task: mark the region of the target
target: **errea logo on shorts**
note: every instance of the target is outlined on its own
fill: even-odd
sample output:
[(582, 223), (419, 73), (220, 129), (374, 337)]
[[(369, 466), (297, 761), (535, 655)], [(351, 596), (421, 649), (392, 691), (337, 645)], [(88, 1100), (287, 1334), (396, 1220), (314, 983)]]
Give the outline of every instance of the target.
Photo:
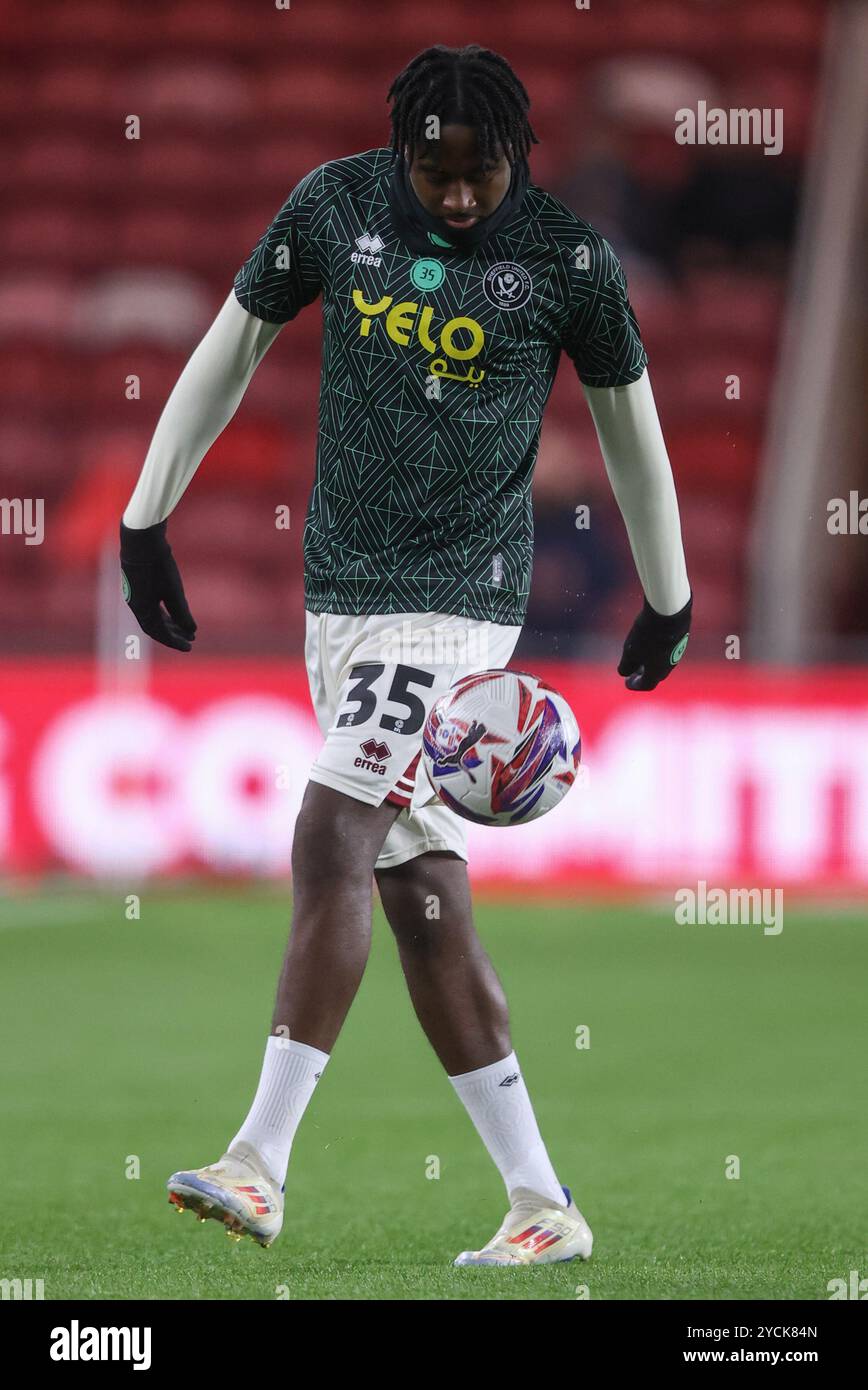
[(354, 764), (356, 768), (361, 768), (382, 776), (386, 774), (385, 760), (391, 756), (391, 751), (387, 744), (371, 737), (359, 745), (365, 758), (357, 757)]
[(384, 249), (385, 243), (377, 233), (372, 237), (365, 231), (361, 236), (357, 237), (355, 241), (358, 251), (352, 252), (350, 258), (353, 263), (363, 264), (378, 267), (382, 264), (382, 259), (379, 253)]

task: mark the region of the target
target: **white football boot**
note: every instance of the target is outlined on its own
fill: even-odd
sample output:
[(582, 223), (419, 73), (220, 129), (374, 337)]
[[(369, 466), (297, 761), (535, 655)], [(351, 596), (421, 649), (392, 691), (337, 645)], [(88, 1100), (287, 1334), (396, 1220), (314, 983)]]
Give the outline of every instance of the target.
[(558, 1207), (530, 1190), (520, 1188), (511, 1194), (514, 1203), (496, 1234), (480, 1251), (463, 1251), (454, 1261), (454, 1266), (517, 1266), (536, 1265), (590, 1258), (593, 1244), (592, 1231), (573, 1201), (569, 1188), (563, 1187), (568, 1207)]
[(215, 1163), (197, 1170), (185, 1170), (174, 1173), (167, 1182), (169, 1201), (180, 1212), (186, 1209), (195, 1211), (200, 1222), (212, 1218), (223, 1222), (228, 1235), (239, 1241), (246, 1234), (263, 1247), (270, 1246), (282, 1229), (284, 1204), (283, 1190), (267, 1172), (258, 1151), (251, 1146), (240, 1143), (232, 1151), (225, 1154)]

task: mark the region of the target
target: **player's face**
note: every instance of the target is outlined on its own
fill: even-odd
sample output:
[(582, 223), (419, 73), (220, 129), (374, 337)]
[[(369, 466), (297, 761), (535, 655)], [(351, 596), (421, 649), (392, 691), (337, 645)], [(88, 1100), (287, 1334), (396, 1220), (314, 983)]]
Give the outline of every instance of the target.
[(449, 226), (457, 230), (469, 228), (495, 211), (508, 191), (511, 175), (510, 164), (502, 152), (495, 158), (483, 162), (478, 151), (475, 131), (470, 126), (451, 124), (442, 126), (440, 140), (418, 148), (409, 168), (410, 180), (417, 197), (427, 212), (446, 221)]

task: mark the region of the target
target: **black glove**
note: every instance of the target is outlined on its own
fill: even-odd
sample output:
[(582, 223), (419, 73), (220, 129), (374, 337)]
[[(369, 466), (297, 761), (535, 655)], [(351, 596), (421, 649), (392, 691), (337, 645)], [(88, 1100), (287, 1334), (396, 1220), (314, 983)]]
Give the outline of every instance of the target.
[(129, 529), (120, 521), (121, 548), (120, 553), (123, 596), (144, 632), (156, 641), (180, 651), (189, 651), (197, 628), (187, 604), (180, 575), (166, 536), (166, 520), (145, 529)]
[(625, 642), (621, 659), (617, 669), (620, 676), (627, 677), (626, 689), (641, 691), (652, 690), (667, 677), (682, 657), (687, 645), (691, 622), (692, 594), (687, 603), (677, 614), (666, 616), (657, 613), (645, 599), (643, 608), (633, 624)]

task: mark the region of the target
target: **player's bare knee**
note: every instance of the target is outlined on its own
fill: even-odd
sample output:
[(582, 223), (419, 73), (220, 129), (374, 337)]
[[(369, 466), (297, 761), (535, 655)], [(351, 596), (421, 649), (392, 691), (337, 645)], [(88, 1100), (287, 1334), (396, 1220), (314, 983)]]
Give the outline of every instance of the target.
[(440, 861), (447, 859), (463, 867), (463, 862), (457, 856), (443, 853), (419, 856), (393, 869), (377, 871), (376, 878), (384, 911), (400, 948), (421, 955), (432, 956), (442, 953), (454, 952), (456, 940), (463, 935), (471, 936), (473, 932), (469, 902), (454, 880), (455, 874), (453, 868), (445, 871)]
[(436, 914), (439, 919), (440, 896), (433, 885), (430, 872), (423, 863), (424, 855), (387, 870), (377, 869), (375, 875), (383, 906), (391, 925), (405, 918), (412, 924), (424, 918), (426, 905), (429, 909), (426, 920), (434, 920), (435, 913), (430, 910), (429, 899), (436, 898)]
[(330, 885), (357, 880), (369, 886), (377, 855), (397, 811), (389, 806), (375, 807), (312, 781), (308, 785), (295, 825), (292, 850), (292, 869), (294, 881), (316, 884), (324, 892)]

